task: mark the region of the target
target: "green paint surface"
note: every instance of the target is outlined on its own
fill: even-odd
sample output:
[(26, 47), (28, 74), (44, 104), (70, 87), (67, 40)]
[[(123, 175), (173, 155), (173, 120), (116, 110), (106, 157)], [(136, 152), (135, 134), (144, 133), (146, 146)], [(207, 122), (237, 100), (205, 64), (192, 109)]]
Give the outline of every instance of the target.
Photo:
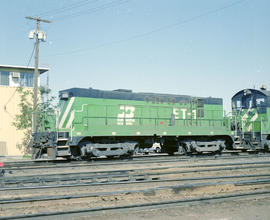
[[(71, 99), (65, 100), (60, 100), (59, 105), (59, 112), (58, 125), (62, 122), (62, 126), (57, 129), (59, 131), (68, 131), (73, 136), (149, 136), (156, 135), (161, 136), (212, 135), (231, 135), (229, 119), (223, 117), (223, 109), (222, 105), (210, 105), (204, 104), (204, 106), (199, 108), (197, 103), (183, 104), (176, 103), (172, 104), (164, 103), (155, 103), (143, 101), (108, 99), (87, 98), (79, 97), (75, 97), (71, 106)], [(55, 130), (56, 118), (51, 116), (48, 123), (51, 125), (50, 131)]]

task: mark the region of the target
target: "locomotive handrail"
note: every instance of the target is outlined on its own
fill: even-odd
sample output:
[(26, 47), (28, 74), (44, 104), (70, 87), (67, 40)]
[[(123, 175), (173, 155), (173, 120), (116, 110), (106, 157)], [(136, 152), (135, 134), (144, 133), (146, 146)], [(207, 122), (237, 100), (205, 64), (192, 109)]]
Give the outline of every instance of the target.
[[(167, 125), (172, 126), (179, 126), (179, 124), (177, 125), (176, 121), (182, 121), (184, 126), (191, 126), (195, 125), (198, 126), (202, 126), (204, 123), (201, 122), (207, 122), (208, 126), (212, 126), (211, 125), (214, 127), (216, 126), (221, 127), (225, 127), (224, 123), (225, 123), (224, 119), (179, 119), (175, 119), (175, 121), (174, 125), (171, 125), (171, 118), (167, 118), (147, 117), (134, 117), (135, 120), (139, 121), (139, 125), (145, 125), (143, 122), (143, 120), (153, 120), (155, 125), (156, 126), (160, 125), (156, 122), (161, 121), (167, 121)], [(126, 120), (130, 118), (122, 117), (113, 117), (107, 116), (109, 117), (97, 116), (84, 116), (81, 121), (77, 122), (76, 121), (72, 124), (82, 124), (85, 119), (103, 119), (105, 120), (104, 124), (107, 125), (108, 125), (108, 120), (113, 119), (115, 119), (115, 123), (117, 123), (117, 120), (122, 119), (123, 119), (123, 125), (126, 125)], [(196, 123), (191, 123), (194, 122)]]
[[(193, 125), (195, 122), (195, 125), (200, 125), (201, 127), (201, 124), (206, 122), (207, 120), (209, 126), (216, 126), (217, 121), (221, 121), (224, 119), (214, 119), (215, 115), (217, 115), (217, 113), (222, 112), (219, 110), (204, 110), (204, 115), (208, 115), (212, 118), (193, 118), (190, 116), (192, 118), (180, 119), (175, 119), (175, 121), (183, 121), (184, 125)], [(124, 124), (126, 124), (126, 120), (130, 120), (129, 118), (125, 117), (118, 117), (112, 116), (114, 117), (107, 116), (107, 110), (109, 105), (105, 105), (106, 108), (106, 116), (88, 116), (88, 113), (86, 112), (87, 115), (82, 115), (80, 123), (82, 123), (84, 119), (99, 118), (104, 118), (105, 120), (105, 125), (109, 124), (108, 123), (108, 119), (122, 119)], [(171, 118), (148, 117), (134, 117), (131, 119), (135, 119), (139, 120), (140, 124), (144, 124), (141, 122), (144, 120), (155, 120), (155, 125), (157, 125), (157, 121), (160, 120), (171, 120)], [(84, 112), (84, 108), (90, 104), (82, 104), (80, 110), (75, 110), (75, 109), (70, 113), (74, 114), (78, 112)], [(171, 109), (173, 107), (163, 106), (159, 106), (158, 110), (161, 108)], [(141, 106), (139, 105), (134, 105), (140, 108)], [(79, 124), (75, 122), (74, 122), (72, 123)], [(101, 106), (105, 107), (104, 106), (104, 105), (100, 105)], [(98, 106), (100, 106), (99, 105), (95, 105)], [(189, 117), (189, 116), (190, 115), (186, 116)], [(170, 125), (170, 123), (167, 124)], [(155, 107), (157, 106), (152, 106)], [(63, 129), (65, 128), (60, 128)]]

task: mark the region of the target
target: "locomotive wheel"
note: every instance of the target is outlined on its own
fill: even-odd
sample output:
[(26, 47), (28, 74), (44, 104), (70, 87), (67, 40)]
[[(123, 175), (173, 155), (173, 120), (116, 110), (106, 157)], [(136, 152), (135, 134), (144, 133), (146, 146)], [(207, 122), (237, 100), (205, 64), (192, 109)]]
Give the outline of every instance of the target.
[(139, 148), (140, 147), (136, 146), (133, 152), (133, 155), (137, 155), (139, 152)]
[(178, 149), (178, 153), (181, 155), (186, 155), (187, 152), (184, 146), (179, 145)]
[(219, 144), (219, 150), (215, 153), (220, 154), (222, 154), (223, 150), (226, 149), (226, 146), (224, 142), (220, 141)]
[(158, 147), (155, 149), (155, 153), (161, 153), (161, 149), (162, 148)]
[(270, 141), (268, 140), (266, 144), (264, 146), (264, 151), (266, 152), (270, 152)]

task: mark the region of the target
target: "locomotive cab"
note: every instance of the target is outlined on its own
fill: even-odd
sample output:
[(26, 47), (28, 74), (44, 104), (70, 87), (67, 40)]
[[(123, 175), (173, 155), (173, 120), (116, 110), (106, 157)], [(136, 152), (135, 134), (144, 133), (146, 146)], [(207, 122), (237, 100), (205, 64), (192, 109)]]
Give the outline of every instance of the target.
[(247, 109), (245, 110), (252, 109), (257, 109), (258, 113), (266, 113), (267, 103), (267, 95), (262, 92), (262, 91), (251, 89), (246, 89), (237, 93), (232, 99), (232, 108), (233, 112), (235, 112), (239, 114), (242, 110)]
[(240, 91), (232, 97), (232, 112), (233, 116), (232, 121), (232, 130), (234, 131), (235, 139), (235, 148), (242, 149), (252, 149), (254, 150), (264, 148), (269, 150), (270, 146), (269, 125), (270, 109), (270, 92), (262, 88), (261, 90), (249, 89), (245, 89)]

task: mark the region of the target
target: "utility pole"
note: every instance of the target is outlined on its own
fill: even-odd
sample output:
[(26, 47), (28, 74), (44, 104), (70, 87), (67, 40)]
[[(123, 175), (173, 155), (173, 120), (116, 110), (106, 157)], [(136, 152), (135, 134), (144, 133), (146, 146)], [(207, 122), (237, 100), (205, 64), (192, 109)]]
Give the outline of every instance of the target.
[(33, 39), (35, 35), (35, 39), (36, 37), (35, 48), (35, 61), (34, 80), (34, 89), (33, 108), (33, 117), (32, 132), (34, 133), (38, 131), (38, 115), (37, 111), (38, 93), (38, 82), (39, 72), (38, 68), (39, 56), (39, 40), (45, 41), (46, 40), (46, 36), (44, 32), (40, 32), (40, 22), (49, 23), (51, 23), (51, 21), (43, 19), (42, 19), (39, 17), (35, 17), (27, 16), (26, 19), (32, 20), (36, 21), (36, 31), (31, 31), (28, 38)]

